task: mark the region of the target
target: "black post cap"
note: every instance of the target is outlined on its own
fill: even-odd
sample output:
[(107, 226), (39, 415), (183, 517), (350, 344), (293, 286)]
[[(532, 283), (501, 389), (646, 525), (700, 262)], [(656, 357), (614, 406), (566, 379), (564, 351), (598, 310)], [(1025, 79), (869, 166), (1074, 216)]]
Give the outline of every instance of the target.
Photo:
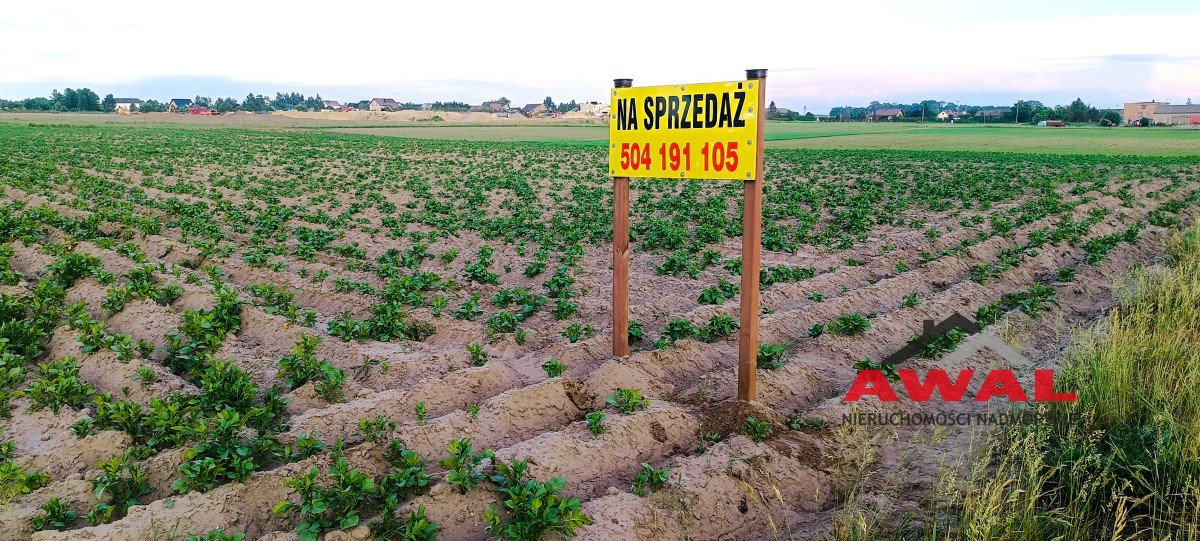
[(632, 87), (632, 79), (613, 79), (615, 89), (616, 88), (627, 88)]
[(763, 68), (757, 69), (746, 69), (746, 79), (765, 79), (767, 76), (767, 69)]

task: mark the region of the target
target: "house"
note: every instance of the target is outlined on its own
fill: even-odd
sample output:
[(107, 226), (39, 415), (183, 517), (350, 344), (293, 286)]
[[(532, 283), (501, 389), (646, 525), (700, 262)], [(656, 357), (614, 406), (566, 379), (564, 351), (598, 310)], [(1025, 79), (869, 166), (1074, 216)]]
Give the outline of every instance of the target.
[(168, 103), (167, 112), (184, 114), (192, 104), (192, 100), (188, 99), (171, 99)]
[(976, 112), (975, 117), (983, 119), (1002, 119), (1007, 114), (1011, 113), (1011, 109), (982, 109)]
[(1200, 105), (1195, 105), (1191, 104), (1189, 99), (1189, 103), (1182, 105), (1174, 105), (1164, 104), (1159, 106), (1154, 113), (1153, 117), (1156, 124), (1175, 125), (1200, 125)]
[(143, 100), (135, 98), (116, 98), (114, 101), (114, 110), (118, 110), (131, 111), (142, 106), (144, 104)]
[(341, 105), (338, 101), (334, 100), (323, 100), (323, 110), (330, 110), (337, 111), (343, 109), (343, 105)]
[(368, 105), (368, 109), (372, 111), (397, 111), (401, 109), (401, 105), (393, 99), (387, 98), (373, 98)]
[(579, 105), (579, 112), (588, 115), (599, 116), (601, 110), (604, 106), (600, 103), (596, 101), (588, 101)]
[(943, 121), (950, 121), (952, 122), (960, 117), (959, 113), (947, 110), (943, 110), (936, 115), (936, 119)]
[(1125, 103), (1122, 114), (1122, 119), (1125, 125), (1129, 125), (1136, 124), (1144, 118), (1152, 119), (1154, 113), (1160, 105), (1165, 105), (1155, 101), (1149, 102), (1139, 102)]
[(902, 111), (898, 108), (888, 108), (884, 109), (878, 109), (874, 111), (869, 115), (868, 119), (872, 121), (888, 121), (897, 118), (901, 118), (904, 116)]
[(520, 112), (523, 115), (530, 118), (546, 114), (549, 109), (542, 103), (536, 103), (534, 104), (528, 104), (521, 108)]
[(469, 107), (469, 112), (499, 113), (503, 111), (504, 107), (499, 101), (489, 101), (479, 105)]

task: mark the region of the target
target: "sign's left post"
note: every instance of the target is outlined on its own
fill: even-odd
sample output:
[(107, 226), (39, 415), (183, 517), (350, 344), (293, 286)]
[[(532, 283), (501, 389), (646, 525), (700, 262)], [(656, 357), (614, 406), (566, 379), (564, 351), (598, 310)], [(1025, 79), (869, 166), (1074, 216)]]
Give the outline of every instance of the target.
[[(629, 284), (629, 235), (630, 178), (613, 176), (613, 255), (612, 328), (613, 356), (618, 357), (625, 357), (630, 354), (628, 330), (629, 312), (628, 304)], [(614, 88), (632, 88), (632, 79), (614, 79)]]

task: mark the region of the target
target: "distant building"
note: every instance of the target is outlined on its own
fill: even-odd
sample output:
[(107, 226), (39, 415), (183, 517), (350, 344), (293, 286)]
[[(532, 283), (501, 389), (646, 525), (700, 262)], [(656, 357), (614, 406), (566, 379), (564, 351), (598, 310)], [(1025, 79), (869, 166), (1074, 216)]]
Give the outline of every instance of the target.
[(135, 98), (116, 98), (114, 101), (114, 110), (119, 110), (130, 111), (136, 108), (140, 107), (144, 104), (143, 100)]
[(952, 121), (956, 120), (960, 117), (959, 113), (947, 110), (943, 110), (936, 115), (936, 119), (944, 121)]
[(393, 99), (387, 98), (373, 98), (368, 105), (368, 109), (372, 111), (397, 111), (401, 109), (401, 105)]
[(879, 109), (872, 111), (868, 117), (869, 120), (874, 121), (889, 121), (897, 118), (901, 118), (904, 116), (902, 111), (898, 108), (888, 108), (884, 109)]
[(1153, 114), (1153, 118), (1156, 124), (1175, 125), (1200, 125), (1200, 105), (1194, 105), (1189, 103), (1182, 105), (1175, 105), (1163, 104), (1158, 107)]
[(323, 100), (323, 110), (340, 110), (344, 107), (338, 101), (334, 100)]
[(1121, 112), (1121, 119), (1127, 126), (1140, 123), (1143, 118), (1154, 124), (1160, 124), (1168, 126), (1175, 126), (1200, 125), (1200, 105), (1192, 105), (1192, 100), (1182, 105), (1172, 105), (1166, 102), (1158, 101), (1137, 101), (1125, 104), (1125, 108)]
[(579, 112), (588, 115), (600, 115), (600, 112), (604, 105), (596, 101), (588, 101), (590, 102), (585, 102), (579, 105)]
[(1161, 104), (1155, 101), (1149, 102), (1137, 102), (1125, 103), (1122, 112), (1122, 119), (1124, 124), (1129, 125), (1135, 124), (1144, 118), (1151, 119), (1153, 114), (1157, 108)]
[(528, 104), (523, 107), (520, 112), (525, 116), (530, 118), (546, 114), (548, 110), (544, 103), (537, 103), (535, 104)]
[(504, 109), (503, 105), (497, 101), (489, 101), (479, 105), (471, 106), (468, 111), (471, 112), (498, 113), (502, 112)]
[(188, 99), (171, 99), (168, 103), (167, 111), (171, 113), (185, 113), (192, 104), (192, 100)]
[(1011, 109), (1005, 109), (1002, 108), (998, 109), (982, 109), (976, 112), (975, 117), (983, 119), (1002, 119), (1007, 114), (1011, 113)]

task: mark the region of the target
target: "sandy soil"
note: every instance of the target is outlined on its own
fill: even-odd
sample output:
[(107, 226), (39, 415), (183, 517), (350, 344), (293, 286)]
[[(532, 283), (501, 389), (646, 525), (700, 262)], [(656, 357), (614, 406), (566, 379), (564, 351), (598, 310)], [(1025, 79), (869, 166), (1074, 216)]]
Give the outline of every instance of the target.
[[(536, 477), (562, 476), (596, 523), (580, 531), (579, 539), (815, 539), (827, 533), (857, 470), (910, 474), (899, 487), (882, 473), (860, 489), (882, 502), (870, 512), (898, 519), (930, 491), (940, 456), (962, 455), (975, 433), (961, 428), (934, 436), (920, 430), (837, 432), (843, 413), (885, 407), (877, 402), (847, 403), (842, 400), (858, 359), (883, 357), (905, 345), (927, 319), (940, 320), (957, 311), (966, 314), (1008, 292), (1042, 281), (1057, 289), (1057, 301), (1036, 320), (1016, 314), (1004, 326), (1006, 337), (1031, 360), (1031, 367), (1052, 366), (1071, 326), (1095, 320), (1112, 304), (1112, 279), (1132, 266), (1154, 258), (1170, 230), (1149, 225), (1136, 243), (1121, 244), (1099, 265), (1082, 265), (1084, 245), (1047, 245), (985, 285), (970, 280), (971, 266), (995, 261), (1004, 249), (1022, 246), (1043, 223), (1032, 223), (923, 264), (916, 254), (954, 247), (988, 229), (986, 224), (959, 226), (960, 215), (923, 210), (912, 218), (954, 229), (934, 239), (914, 228), (885, 226), (849, 250), (766, 254), (766, 263), (833, 269), (808, 280), (763, 288), (761, 342), (789, 344), (783, 368), (759, 371), (759, 400), (751, 405), (733, 403), (738, 348), (734, 337), (709, 343), (685, 339), (666, 349), (642, 347), (627, 359), (611, 358), (607, 306), (609, 245), (589, 246), (577, 275), (582, 321), (598, 329), (595, 337), (570, 343), (558, 333), (564, 325), (544, 311), (528, 319), (529, 339), (523, 346), (509, 339), (488, 342), (482, 323), (437, 318), (428, 307), (412, 309), (413, 319), (437, 322), (437, 332), (424, 342), (343, 342), (327, 334), (327, 324), (345, 310), (360, 314), (374, 304), (375, 297), (351, 291), (334, 292), (333, 278), (321, 281), (300, 277), (298, 270), (334, 269), (337, 276), (382, 287), (384, 281), (370, 272), (346, 270), (346, 259), (322, 252), (311, 263), (290, 255), (274, 256), (280, 270), (251, 266), (238, 254), (207, 259), (174, 227), (150, 235), (118, 227), (154, 262), (191, 266), (218, 261), (232, 287), (272, 282), (297, 291), (296, 302), (318, 313), (314, 328), (301, 327), (253, 305), (243, 308), (241, 331), (225, 340), (217, 356), (234, 361), (263, 387), (277, 380), (277, 362), (303, 334), (323, 337), (318, 356), (351, 372), (367, 357), (388, 363), (388, 373), (375, 369), (348, 382), (345, 402), (327, 403), (306, 386), (289, 393), (287, 444), (303, 433), (347, 444), (346, 460), (365, 473), (379, 476), (389, 468), (379, 447), (358, 434), (358, 419), (382, 416), (397, 423), (399, 438), (430, 461), (431, 488), (407, 502), (402, 512), (422, 504), (445, 540), (483, 540), (482, 511), (497, 495), (487, 484), (461, 495), (434, 465), (451, 439), (471, 437), (477, 449), (494, 448), (499, 459), (526, 458)], [(276, 502), (293, 497), (284, 480), (330, 460), (328, 454), (270, 467), (205, 493), (170, 495), (183, 450), (165, 451), (140, 463), (150, 476), (152, 492), (122, 520), (92, 528), (79, 520), (64, 532), (28, 533), (29, 522), (50, 496), (69, 497), (83, 513), (94, 502), (85, 479), (97, 473), (93, 465), (131, 444), (121, 433), (103, 432), (78, 440), (69, 428), (85, 411), (30, 412), (28, 399), (18, 398), (12, 420), (0, 421), (6, 437), (15, 440), (17, 462), (49, 473), (54, 482), (0, 509), (0, 540), (146, 540), (225, 529), (247, 533), (247, 539), (293, 539), (298, 517), (271, 513)], [(638, 251), (633, 258), (632, 313), (653, 337), (673, 317), (702, 323), (715, 314), (737, 315), (738, 297), (720, 306), (697, 303), (698, 288), (731, 275), (718, 267), (703, 270), (700, 280), (655, 274), (661, 255)], [(195, 387), (161, 366), (161, 354), (123, 364), (111, 353), (83, 354), (76, 331), (61, 326), (51, 339), (49, 357), (76, 356), (87, 384), (141, 403), (176, 392), (195, 393)], [(209, 287), (185, 284), (185, 294), (169, 306), (139, 301), (110, 316), (99, 306), (108, 288), (84, 278), (67, 293), (113, 331), (162, 344), (187, 309), (212, 307)], [(1120, 199), (1094, 192), (1070, 195), (1068, 215), (1081, 219), (1094, 209), (1120, 208), (1087, 231), (1088, 239), (1123, 230), (1182, 192), (1151, 200), (1168, 182), (1163, 178), (1134, 182), (1130, 194), (1143, 205), (1122, 208)], [(618, 388), (639, 388), (652, 401), (648, 409), (625, 416), (607, 408), (606, 433), (593, 437), (583, 419)], [(451, 264), (429, 259), (421, 268), (459, 277), (477, 247), (488, 243), (477, 232), (465, 231), (435, 243), (432, 254), (459, 247), (464, 255)], [(808, 336), (808, 328), (852, 311), (871, 315), (871, 329), (862, 337)], [(411, 177), (455, 178), (491, 157), (436, 156), (423, 158), (437, 170), (410, 169)], [(23, 276), (26, 289), (51, 260), (38, 244), (14, 243), (13, 268)], [(641, 463), (671, 468), (670, 486), (642, 499), (629, 488)], [(39, 193), (6, 186), (4, 199), (87, 213), (64, 204), (72, 187), (61, 186)], [(501, 279), (505, 287), (542, 284), (519, 273), (532, 255), (498, 250), (494, 267), (513, 266)], [(132, 269), (129, 260), (91, 242), (76, 248), (99, 256), (118, 277)], [(352, 237), (372, 260), (401, 241), (359, 232)], [(739, 434), (748, 415), (772, 424), (775, 435), (759, 443)], [(789, 430), (788, 414), (828, 420), (828, 428)], [(471, 367), (464, 345), (485, 342), (491, 361)], [(540, 366), (553, 357), (570, 367), (562, 377), (548, 379)], [(135, 384), (131, 377), (144, 364), (161, 375), (152, 385)], [(965, 361), (975, 368), (999, 367), (999, 360), (985, 351)], [(1050, 279), (1060, 267), (1079, 267), (1076, 281), (1061, 284)], [(198, 201), (199, 195), (158, 192), (148, 185), (147, 197)], [(228, 232), (227, 242), (242, 247), (252, 244), (251, 232)], [(105, 163), (94, 174), (129, 180), (122, 168)], [(170, 118), (170, 122), (239, 122), (236, 118)], [(221, 181), (217, 168), (190, 173), (208, 183)], [(901, 299), (915, 291), (924, 297), (920, 306), (901, 308)], [(281, 123), (326, 121), (322, 113), (310, 118), (279, 115)], [(326, 540), (361, 538), (360, 529), (327, 535)], [(728, 239), (719, 247), (725, 256), (736, 254), (739, 239)], [(401, 208), (413, 198), (394, 190), (387, 196)], [(428, 409), (427, 422), (419, 423), (413, 410), (421, 402)], [(227, 187), (224, 197), (239, 205), (245, 195)], [(702, 450), (701, 437), (716, 433), (721, 441)], [(157, 207), (136, 205), (139, 214), (163, 215)], [(856, 451), (874, 453), (866, 465), (854, 461)], [(497, 194), (492, 214), (510, 212)], [(332, 197), (351, 202), (352, 196), (331, 186)], [(811, 174), (773, 165), (775, 174)], [(995, 212), (1011, 210), (1020, 200), (999, 204)], [(488, 298), (497, 288), (471, 285)], [(471, 293), (454, 291), (453, 307)], [(525, 174), (550, 176), (534, 164)], [(940, 366), (932, 359), (913, 364), (923, 368)], [(597, 167), (591, 155), (572, 158)], [(862, 266), (845, 265), (848, 258), (863, 259)], [(131, 122), (157, 121), (147, 114)]]

